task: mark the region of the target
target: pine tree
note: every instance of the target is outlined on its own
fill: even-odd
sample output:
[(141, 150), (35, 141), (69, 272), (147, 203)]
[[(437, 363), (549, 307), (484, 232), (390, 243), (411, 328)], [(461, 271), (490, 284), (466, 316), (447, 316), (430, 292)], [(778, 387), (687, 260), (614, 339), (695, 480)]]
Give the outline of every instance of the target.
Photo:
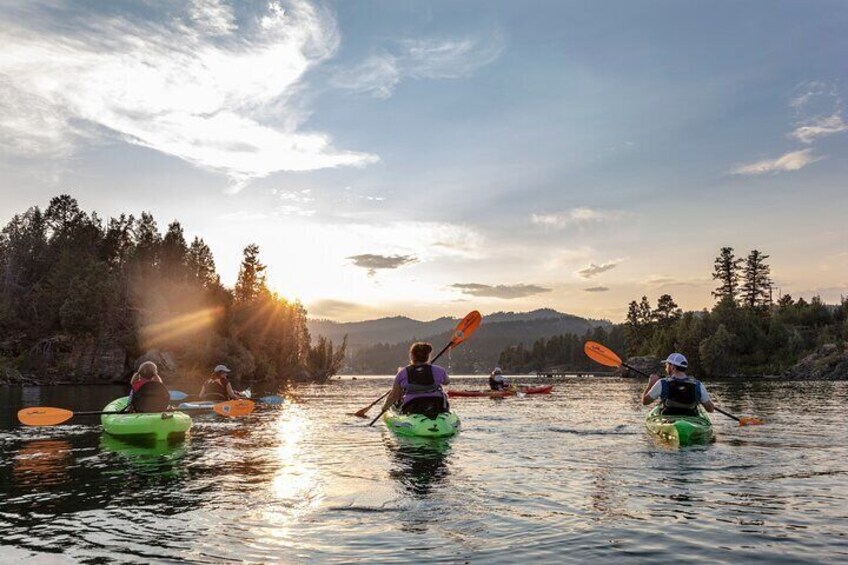
[(163, 275), (174, 280), (182, 280), (186, 274), (186, 265), (188, 249), (183, 230), (179, 222), (175, 221), (169, 225), (166, 233), (161, 242), (159, 254), (160, 261), (159, 268)]
[(667, 327), (682, 316), (682, 311), (674, 301), (670, 294), (664, 294), (658, 298), (656, 309), (652, 312), (652, 319), (662, 326)]
[(234, 296), (237, 303), (246, 303), (251, 301), (267, 289), (264, 272), (266, 268), (259, 260), (259, 247), (255, 244), (250, 244), (244, 249), (242, 261), (235, 289)]
[(746, 258), (743, 273), (743, 282), (741, 288), (741, 293), (743, 304), (748, 308), (752, 310), (766, 308), (771, 302), (771, 295), (772, 281), (770, 277), (770, 267), (765, 261), (770, 257), (757, 250), (752, 250)]
[(718, 302), (727, 301), (734, 304), (736, 303), (739, 290), (740, 270), (740, 266), (743, 261), (743, 258), (735, 258), (732, 247), (722, 247), (719, 256), (715, 259), (712, 279), (720, 281), (720, 285), (712, 292), (712, 296), (716, 298)]
[(215, 262), (211, 251), (207, 244), (200, 237), (195, 237), (188, 250), (186, 261), (189, 275), (206, 288), (211, 288), (220, 285), (220, 279), (216, 272)]

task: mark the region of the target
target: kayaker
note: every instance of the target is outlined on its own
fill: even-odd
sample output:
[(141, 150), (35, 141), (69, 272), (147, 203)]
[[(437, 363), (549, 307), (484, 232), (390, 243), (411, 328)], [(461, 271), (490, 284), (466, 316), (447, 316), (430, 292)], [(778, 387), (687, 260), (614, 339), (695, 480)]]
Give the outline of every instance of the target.
[(698, 415), (698, 404), (702, 405), (708, 412), (713, 412), (715, 408), (706, 389), (702, 383), (687, 374), (688, 362), (685, 356), (676, 352), (670, 354), (665, 361), (665, 370), (668, 376), (662, 379), (659, 374), (652, 374), (643, 393), (642, 399), (643, 405), (649, 405), (659, 398), (663, 407), (662, 411), (663, 415)]
[(233, 389), (229, 379), (229, 375), (232, 371), (224, 365), (220, 364), (215, 367), (213, 371), (213, 375), (204, 383), (200, 393), (201, 400), (218, 401), (225, 401), (243, 398), (244, 396)]
[(431, 344), (424, 342), (415, 342), (410, 348), (409, 353), (410, 365), (400, 370), (395, 377), (393, 387), (382, 408), (385, 412), (392, 404), (400, 404), (401, 413), (407, 414), (411, 413), (424, 414), (433, 417), (437, 414), (450, 411), (446, 395), (441, 386), (449, 384), (449, 377), (444, 368), (428, 363), (433, 349)]
[(127, 406), (127, 412), (161, 412), (167, 409), (170, 401), (169, 393), (158, 373), (158, 369), (155, 363), (151, 361), (145, 361), (139, 366), (138, 370), (130, 380), (131, 389)]
[(496, 391), (508, 390), (512, 387), (509, 382), (503, 374), (501, 367), (495, 367), (491, 373), (489, 377), (489, 385), (491, 390)]

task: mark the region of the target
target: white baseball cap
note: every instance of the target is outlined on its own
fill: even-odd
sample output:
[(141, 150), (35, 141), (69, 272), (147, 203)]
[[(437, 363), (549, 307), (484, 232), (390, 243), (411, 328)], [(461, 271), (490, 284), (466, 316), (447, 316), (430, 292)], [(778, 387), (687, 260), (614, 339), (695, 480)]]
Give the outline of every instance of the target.
[(213, 372), (216, 373), (222, 372), (224, 373), (228, 373), (232, 372), (229, 368), (224, 365), (218, 365), (214, 368)]
[(684, 369), (688, 367), (688, 362), (685, 356), (676, 352), (669, 355), (665, 362), (676, 366)]

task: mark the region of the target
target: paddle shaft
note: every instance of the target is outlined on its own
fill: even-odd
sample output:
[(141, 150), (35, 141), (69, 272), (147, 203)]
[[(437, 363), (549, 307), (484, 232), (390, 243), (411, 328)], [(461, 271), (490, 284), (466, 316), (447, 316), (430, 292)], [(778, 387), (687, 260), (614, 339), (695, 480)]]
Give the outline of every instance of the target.
[[(453, 341), (450, 341), (430, 362), (430, 364), (434, 363), (453, 345)], [(388, 407), (380, 412), (367, 426), (372, 426), (388, 409)], [(390, 394), (391, 390), (382, 396), (376, 401), (370, 406), (372, 406)]]

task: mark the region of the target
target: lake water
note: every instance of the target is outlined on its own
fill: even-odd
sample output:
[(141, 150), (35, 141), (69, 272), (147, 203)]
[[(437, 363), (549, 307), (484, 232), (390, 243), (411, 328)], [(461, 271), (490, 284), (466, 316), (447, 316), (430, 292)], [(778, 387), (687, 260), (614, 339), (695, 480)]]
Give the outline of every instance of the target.
[[(347, 379), (324, 386), (301, 386), (290, 393), (283, 407), (261, 409), (238, 422), (200, 415), (185, 442), (169, 447), (129, 446), (101, 432), (98, 418), (79, 417), (53, 428), (20, 428), (13, 415), (21, 405), (43, 405), (95, 411), (124, 391), (119, 387), (72, 387), (0, 389), (0, 562), (157, 563), (161, 562), (234, 563), (457, 563), (595, 562), (818, 563), (848, 560), (848, 440), (843, 407), (848, 400), (848, 382), (798, 382), (707, 383), (717, 405), (731, 412), (765, 419), (767, 426), (738, 427), (723, 415), (714, 415), (716, 442), (681, 450), (660, 446), (645, 433), (639, 398), (644, 381), (584, 378), (556, 382), (553, 395), (504, 399), (453, 399), (452, 406), (462, 419), (462, 432), (447, 441), (416, 441), (397, 439), (379, 422), (372, 428), (348, 414), (366, 405), (387, 389), (390, 379)], [(483, 379), (456, 380), (453, 388), (483, 388)]]

